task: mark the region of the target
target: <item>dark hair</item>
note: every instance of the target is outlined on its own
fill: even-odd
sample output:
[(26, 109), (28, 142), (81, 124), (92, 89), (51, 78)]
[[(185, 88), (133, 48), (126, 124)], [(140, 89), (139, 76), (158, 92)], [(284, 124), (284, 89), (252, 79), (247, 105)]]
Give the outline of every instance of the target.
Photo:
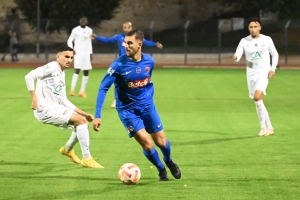
[(256, 18), (249, 18), (248, 21), (248, 27), (251, 22), (256, 22), (260, 24), (261, 27), (262, 25), (260, 19)]
[(85, 18), (86, 19), (88, 18), (86, 16), (82, 16), (80, 19), (80, 20)]
[(66, 44), (59, 46), (57, 49), (57, 53), (65, 51), (73, 51), (75, 55), (75, 53), (74, 50), (70, 47), (67, 45)]
[(133, 30), (129, 32), (125, 35), (128, 36), (134, 36), (135, 34), (135, 39), (138, 40), (139, 40), (143, 41), (144, 39), (144, 35), (142, 31), (138, 30)]

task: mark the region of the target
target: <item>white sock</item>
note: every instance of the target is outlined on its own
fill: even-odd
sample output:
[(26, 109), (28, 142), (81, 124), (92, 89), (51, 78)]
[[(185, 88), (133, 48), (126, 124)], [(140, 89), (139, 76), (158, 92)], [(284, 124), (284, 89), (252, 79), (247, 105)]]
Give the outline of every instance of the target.
[(78, 76), (80, 76), (78, 74), (74, 73), (72, 77), (71, 88), (71, 90), (75, 90), (76, 85), (78, 80)]
[(263, 112), (265, 112), (265, 116), (267, 128), (272, 129), (273, 129), (270, 119), (268, 112), (263, 102), (263, 107), (265, 111)]
[(88, 82), (89, 77), (87, 76), (83, 76), (82, 78), (82, 82), (80, 92), (84, 92), (87, 84)]
[(69, 151), (73, 149), (74, 145), (78, 142), (77, 135), (76, 131), (74, 129), (71, 135), (71, 136), (67, 142), (65, 147), (67, 151)]
[(265, 110), (267, 110), (263, 108), (265, 108), (262, 100), (258, 100), (260, 101), (255, 101), (256, 107), (257, 112), (261, 127), (262, 128), (266, 128), (266, 117)]
[(90, 141), (89, 140), (89, 136), (88, 125), (86, 124), (81, 124), (76, 127), (77, 137), (79, 141), (81, 147), (82, 153), (84, 159), (87, 160), (91, 158), (92, 158), (89, 149), (89, 145)]

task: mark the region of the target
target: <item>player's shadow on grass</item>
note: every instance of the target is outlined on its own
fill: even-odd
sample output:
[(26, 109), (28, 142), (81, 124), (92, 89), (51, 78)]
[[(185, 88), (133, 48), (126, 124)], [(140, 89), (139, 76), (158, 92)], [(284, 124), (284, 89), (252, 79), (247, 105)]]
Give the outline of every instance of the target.
[(238, 140), (243, 140), (255, 138), (258, 136), (247, 136), (245, 137), (229, 138), (214, 139), (204, 140), (197, 140), (199, 141), (195, 140), (191, 141), (175, 142), (177, 141), (172, 142), (172, 145), (189, 145), (206, 144), (211, 144), (225, 142), (233, 141)]

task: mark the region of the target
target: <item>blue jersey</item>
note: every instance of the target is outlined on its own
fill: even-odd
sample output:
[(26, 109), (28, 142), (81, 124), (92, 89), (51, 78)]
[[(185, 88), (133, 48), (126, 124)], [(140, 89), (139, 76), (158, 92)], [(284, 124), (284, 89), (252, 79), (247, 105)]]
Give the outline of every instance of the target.
[(100, 86), (97, 99), (96, 106), (95, 118), (101, 118), (101, 113), (104, 101), (108, 90), (113, 83), (115, 86), (116, 108), (120, 110), (132, 108), (141, 106), (146, 104), (150, 104), (154, 102), (153, 98), (154, 92), (154, 87), (151, 79), (152, 73), (154, 66), (154, 59), (150, 56), (142, 52), (142, 57), (141, 61), (137, 62), (131, 60), (125, 55), (119, 57), (112, 63), (104, 76)]
[[(126, 53), (125, 45), (124, 41), (125, 35), (124, 33), (119, 33), (121, 34), (116, 34), (115, 36), (111, 37), (104, 37), (98, 36), (95, 38), (98, 42), (99, 41), (107, 43), (118, 43), (118, 50), (119, 56), (127, 54)], [(148, 46), (156, 47), (156, 43), (145, 39), (144, 38), (143, 45)]]

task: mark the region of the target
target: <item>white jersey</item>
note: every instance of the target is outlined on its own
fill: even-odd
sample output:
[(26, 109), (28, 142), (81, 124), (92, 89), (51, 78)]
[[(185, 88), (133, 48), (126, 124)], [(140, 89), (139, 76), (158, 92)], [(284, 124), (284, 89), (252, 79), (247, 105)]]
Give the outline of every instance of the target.
[[(90, 36), (93, 32), (92, 29), (87, 26), (84, 28), (80, 27), (82, 26), (78, 26), (73, 29), (71, 34), (68, 39), (67, 43), (69, 47), (73, 48), (77, 56), (78, 55), (84, 55), (91, 54), (93, 53), (92, 48), (92, 39), (91, 41)], [(73, 45), (73, 40), (74, 42), (74, 48)]]
[[(270, 70), (275, 71), (278, 63), (279, 56), (277, 51), (271, 38), (271, 37), (260, 34), (259, 38), (252, 39), (251, 35), (241, 39), (241, 40), (236, 50), (235, 55), (237, 56), (237, 60), (238, 62), (241, 58), (244, 51), (245, 53), (246, 62), (247, 70), (247, 76), (249, 77), (254, 75), (258, 75), (262, 74), (264, 77)], [(272, 58), (272, 67), (271, 65), (270, 58), (270, 54)]]
[(42, 66), (37, 68), (28, 73), (25, 77), (27, 87), (29, 91), (35, 90), (35, 80), (37, 80), (36, 89), (36, 95), (38, 100), (39, 110), (59, 104), (71, 109), (71, 110), (75, 110), (76, 106), (70, 102), (67, 98), (66, 94), (65, 73), (61, 69), (56, 61), (54, 61)]

